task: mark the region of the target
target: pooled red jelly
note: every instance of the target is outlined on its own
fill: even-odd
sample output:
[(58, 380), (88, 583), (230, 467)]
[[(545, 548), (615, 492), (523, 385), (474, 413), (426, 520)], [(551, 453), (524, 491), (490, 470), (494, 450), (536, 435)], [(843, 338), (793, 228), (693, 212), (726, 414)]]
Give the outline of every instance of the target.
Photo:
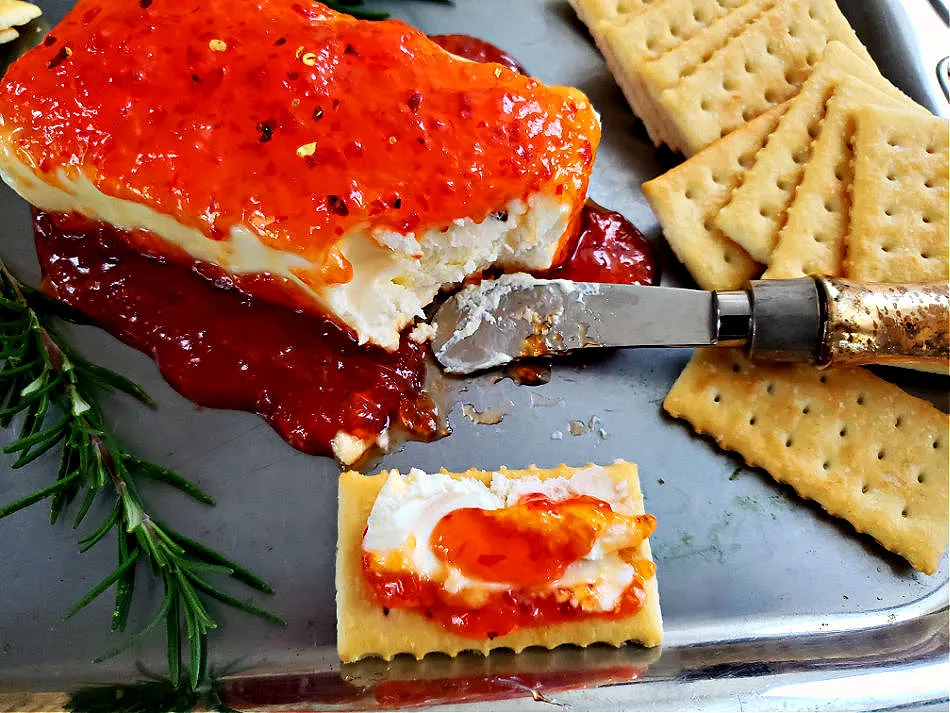
[(512, 55), (498, 47), (482, 39), (463, 34), (444, 34), (442, 35), (429, 35), (429, 39), (453, 54), (480, 63), (498, 63), (517, 73), (528, 76), (528, 72)]
[(538, 275), (543, 277), (567, 279), (579, 282), (593, 282), (649, 285), (656, 284), (659, 278), (652, 247), (636, 227), (621, 214), (589, 201), (582, 212), (579, 230), (567, 248), (564, 262)]
[(397, 426), (417, 438), (431, 438), (438, 432), (433, 406), (424, 394), (425, 348), (404, 337), (396, 353), (358, 343), (333, 321), (299, 313), (248, 297), (219, 279), (216, 285), (197, 271), (143, 256), (130, 248), (114, 228), (77, 217), (36, 212), (34, 223), (37, 251), (47, 289), (60, 300), (84, 313), (96, 324), (155, 359), (165, 379), (180, 393), (202, 406), (258, 412), (291, 446), (311, 454), (330, 454), (332, 440), (339, 430), (372, 440), (386, 427)]

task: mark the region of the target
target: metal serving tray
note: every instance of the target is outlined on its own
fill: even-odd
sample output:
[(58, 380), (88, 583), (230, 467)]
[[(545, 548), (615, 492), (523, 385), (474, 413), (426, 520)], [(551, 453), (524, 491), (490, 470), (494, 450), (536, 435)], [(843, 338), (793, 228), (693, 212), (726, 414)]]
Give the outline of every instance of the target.
[[(937, 575), (924, 576), (836, 519), (661, 413), (661, 400), (690, 355), (676, 350), (619, 351), (555, 366), (550, 384), (529, 388), (487, 376), (448, 383), (453, 435), (433, 444), (411, 443), (384, 458), (378, 466), (425, 469), (570, 464), (628, 459), (638, 462), (648, 508), (660, 521), (654, 544), (666, 631), (663, 650), (592, 648), (453, 659), (442, 657), (340, 667), (335, 654), (334, 560), (337, 465), (329, 459), (308, 457), (291, 449), (260, 419), (250, 414), (200, 409), (170, 390), (148, 358), (93, 328), (71, 328), (70, 333), (85, 354), (139, 381), (159, 402), (155, 413), (119, 397), (107, 405), (118, 434), (148, 457), (193, 478), (218, 499), (212, 510), (157, 489), (145, 494), (171, 524), (236, 557), (276, 586), (277, 594), (263, 603), (286, 618), (289, 627), (280, 630), (234, 611), (220, 612), (226, 626), (211, 638), (213, 668), (233, 672), (221, 681), (226, 700), (236, 707), (302, 709), (391, 707), (419, 702), (468, 710), (541, 708), (555, 703), (570, 709), (870, 709), (908, 706), (946, 708), (948, 668), (948, 570), (945, 558)], [(118, 643), (108, 632), (111, 605), (106, 596), (65, 623), (62, 612), (114, 566), (114, 553), (106, 545), (81, 556), (69, 525), (49, 526), (47, 510), (39, 505), (0, 522), (0, 710), (61, 703), (61, 697), (36, 698), (30, 692), (68, 692), (88, 683), (137, 679), (136, 663), (163, 672), (164, 647), (160, 631), (127, 655), (98, 665), (91, 660)], [(564, 0), (458, 0), (454, 6), (409, 1), (380, 3), (396, 16), (430, 33), (464, 32), (482, 37), (507, 49), (545, 82), (578, 86), (602, 114), (604, 132), (591, 187), (592, 198), (629, 216), (649, 237), (658, 238), (658, 227), (639, 185), (675, 164), (678, 158), (650, 146), (587, 34)], [(933, 71), (948, 30), (926, 0), (850, 2), (842, 7), (890, 80), (940, 114), (947, 110)], [(0, 239), (4, 258), (26, 280), (38, 278), (26, 204), (5, 188), (0, 190)], [(8, 502), (49, 480), (55, 467), (47, 459), (14, 474), (4, 459), (0, 469), (0, 502)], [(890, 377), (946, 408), (947, 379), (887, 371)], [(477, 425), (462, 415), (461, 404), (507, 413), (498, 425)], [(40, 0), (45, 15), (24, 43), (60, 18), (70, 1)], [(141, 623), (158, 604), (156, 590), (137, 598), (133, 619)], [(664, 283), (689, 283), (676, 261), (667, 254)]]

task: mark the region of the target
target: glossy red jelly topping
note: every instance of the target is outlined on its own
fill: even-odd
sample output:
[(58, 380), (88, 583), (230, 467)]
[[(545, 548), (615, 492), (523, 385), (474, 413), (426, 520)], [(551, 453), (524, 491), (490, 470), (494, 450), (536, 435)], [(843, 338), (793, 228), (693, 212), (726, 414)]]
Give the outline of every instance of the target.
[(498, 47), (484, 40), (466, 34), (444, 34), (442, 35), (429, 35), (429, 39), (453, 54), (479, 63), (498, 63), (513, 71), (527, 76), (528, 72), (512, 55)]
[(650, 244), (635, 226), (621, 214), (604, 208), (590, 201), (582, 212), (579, 230), (567, 248), (564, 261), (551, 269), (537, 274), (542, 277), (566, 279), (581, 282), (594, 282), (649, 285), (656, 284), (659, 278), (653, 251)]
[(451, 512), (441, 519), (432, 532), (431, 546), (437, 557), (448, 565), (455, 566), (467, 577), (510, 584), (520, 587), (543, 586), (561, 577), (570, 564), (589, 552), (600, 531), (611, 519), (611, 507), (605, 502), (585, 496), (555, 502), (539, 495), (524, 500), (513, 506), (497, 510), (486, 510), (479, 508), (462, 508)]
[[(365, 551), (362, 562), (363, 573), (382, 607), (415, 609), (452, 631), (469, 637), (492, 638), (523, 628), (592, 617), (621, 618), (633, 615), (645, 604), (644, 580), (654, 575), (653, 563), (636, 556), (636, 547), (653, 533), (657, 522), (652, 515), (624, 516), (613, 512), (608, 503), (584, 495), (556, 502), (540, 494), (527, 496), (514, 505), (498, 510), (464, 508), (450, 512), (437, 523), (429, 543), (437, 557), (470, 578), (510, 585), (505, 591), (485, 591), (484, 600), (474, 607), (464, 595), (449, 593), (440, 583), (417, 575), (397, 558), (398, 567)], [(620, 551), (636, 567), (637, 575), (611, 611), (589, 611), (562, 591), (548, 586), (562, 576), (569, 565), (587, 554), (603, 529), (614, 524), (630, 528), (632, 546)]]
[(481, 220), (508, 202), (542, 191), (573, 198), (578, 210), (601, 131), (591, 106), (577, 90), (546, 87), (499, 64), (480, 64), (452, 58), (420, 32), (398, 21), (360, 22), (310, 0), (288, 1), (117, 2), (81, 0), (41, 44), (11, 66), (0, 89), (0, 116), (20, 159), (51, 180), (58, 169), (75, 179), (81, 173), (105, 194), (147, 205), (212, 238), (224, 238), (237, 223), (251, 227), (269, 246), (320, 261), (346, 230), (382, 227), (402, 232), (447, 225), (459, 217)]
[(145, 257), (130, 249), (115, 229), (74, 216), (35, 214), (36, 245), (46, 288), (56, 297), (87, 315), (93, 322), (154, 358), (166, 380), (180, 393), (202, 406), (258, 412), (292, 446), (310, 454), (330, 454), (330, 442), (339, 430), (370, 440), (388, 426), (400, 427), (416, 438), (431, 438), (438, 432), (433, 407), (423, 392), (425, 376), (424, 348), (405, 338), (398, 351), (391, 353), (379, 348), (357, 345), (350, 335), (329, 320), (302, 314), (249, 298), (220, 279), (215, 284), (197, 271)]

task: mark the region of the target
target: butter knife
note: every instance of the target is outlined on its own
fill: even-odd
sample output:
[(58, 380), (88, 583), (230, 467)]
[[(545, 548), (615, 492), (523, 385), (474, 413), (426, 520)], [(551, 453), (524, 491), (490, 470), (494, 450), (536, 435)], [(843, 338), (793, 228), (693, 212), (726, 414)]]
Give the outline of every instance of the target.
[(498, 366), (520, 358), (545, 356), (591, 348), (616, 347), (743, 347), (757, 360), (810, 362), (820, 366), (835, 365), (879, 364), (921, 367), (946, 367), (950, 358), (950, 309), (948, 305), (948, 283), (910, 285), (858, 283), (836, 278), (806, 278), (752, 281), (745, 291), (707, 291), (667, 287), (606, 284), (537, 279), (519, 272), (469, 286), (447, 299), (434, 318), (433, 353), (446, 372), (462, 375)]

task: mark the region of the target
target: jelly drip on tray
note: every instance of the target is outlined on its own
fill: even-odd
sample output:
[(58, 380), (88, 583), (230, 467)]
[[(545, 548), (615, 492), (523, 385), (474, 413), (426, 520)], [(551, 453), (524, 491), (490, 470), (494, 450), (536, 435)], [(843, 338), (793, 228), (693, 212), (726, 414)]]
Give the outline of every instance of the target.
[(181, 394), (202, 406), (249, 411), (259, 414), (292, 446), (310, 454), (329, 454), (332, 439), (340, 429), (361, 438), (373, 439), (386, 427), (398, 425), (415, 438), (430, 438), (438, 433), (433, 406), (424, 394), (425, 348), (404, 337), (398, 351), (391, 353), (376, 347), (358, 345), (351, 335), (329, 319), (305, 315), (246, 296), (236, 288), (224, 289), (193, 270), (144, 256), (131, 249), (115, 228), (76, 217), (36, 212), (34, 222), (37, 251), (47, 289), (57, 298), (88, 316), (94, 323), (155, 359), (165, 379)]

